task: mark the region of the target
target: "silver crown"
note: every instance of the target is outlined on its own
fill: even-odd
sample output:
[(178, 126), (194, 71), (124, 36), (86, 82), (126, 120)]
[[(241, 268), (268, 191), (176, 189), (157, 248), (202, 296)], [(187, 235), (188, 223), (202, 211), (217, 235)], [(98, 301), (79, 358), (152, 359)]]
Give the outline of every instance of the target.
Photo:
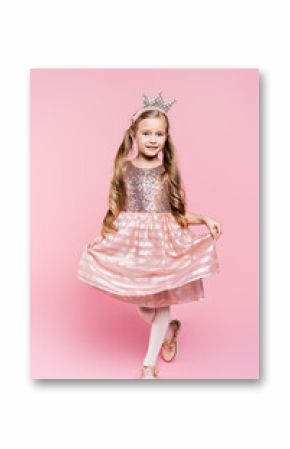
[(162, 96), (162, 92), (161, 91), (151, 100), (150, 101), (147, 95), (143, 94), (143, 106), (134, 113), (132, 117), (132, 122), (134, 122), (139, 115), (145, 110), (151, 109), (155, 109), (159, 110), (164, 113), (167, 114), (169, 110), (176, 101), (175, 99), (167, 103), (163, 100)]

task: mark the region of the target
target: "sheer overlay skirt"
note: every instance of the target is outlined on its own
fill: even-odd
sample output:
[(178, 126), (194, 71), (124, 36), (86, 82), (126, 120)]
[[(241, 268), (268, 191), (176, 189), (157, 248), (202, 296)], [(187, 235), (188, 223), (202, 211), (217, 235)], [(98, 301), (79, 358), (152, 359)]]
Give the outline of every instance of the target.
[(209, 232), (202, 234), (194, 235), (190, 229), (182, 229), (170, 212), (133, 212), (121, 211), (114, 223), (118, 227), (118, 232), (99, 239), (93, 246), (86, 245), (83, 249), (78, 269), (78, 278), (88, 284), (107, 293), (119, 300), (145, 307), (161, 307), (167, 305), (196, 301), (204, 299), (204, 290), (202, 278), (220, 271), (214, 240)]

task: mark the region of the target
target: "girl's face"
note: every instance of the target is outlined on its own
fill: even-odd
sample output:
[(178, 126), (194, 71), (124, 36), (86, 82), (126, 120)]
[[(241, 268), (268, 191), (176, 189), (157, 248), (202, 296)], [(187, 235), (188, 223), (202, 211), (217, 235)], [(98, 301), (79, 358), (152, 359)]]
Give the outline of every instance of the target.
[(143, 156), (151, 159), (157, 157), (160, 151), (162, 151), (166, 141), (167, 136), (166, 129), (166, 120), (163, 118), (148, 118), (142, 120), (139, 124), (136, 132), (135, 139), (138, 149), (138, 153), (143, 155)]

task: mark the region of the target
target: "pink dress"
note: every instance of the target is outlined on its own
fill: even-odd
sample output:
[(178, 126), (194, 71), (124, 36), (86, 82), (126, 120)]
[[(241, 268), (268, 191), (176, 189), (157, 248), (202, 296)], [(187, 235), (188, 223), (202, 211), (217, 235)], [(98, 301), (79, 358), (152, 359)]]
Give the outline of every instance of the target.
[(168, 189), (167, 182), (161, 174), (165, 171), (163, 164), (152, 168), (139, 168), (130, 161), (126, 161), (123, 167), (126, 192), (125, 206), (119, 213), (114, 223), (119, 228), (117, 233), (108, 235), (97, 242), (91, 247), (87, 244), (83, 250), (78, 270), (78, 279), (108, 294), (113, 298), (142, 307), (154, 308), (168, 305), (192, 302), (204, 299), (204, 290), (202, 278), (219, 272), (219, 267), (214, 240), (209, 232), (197, 235), (193, 234), (190, 229), (183, 229), (176, 221), (172, 214), (168, 197)]

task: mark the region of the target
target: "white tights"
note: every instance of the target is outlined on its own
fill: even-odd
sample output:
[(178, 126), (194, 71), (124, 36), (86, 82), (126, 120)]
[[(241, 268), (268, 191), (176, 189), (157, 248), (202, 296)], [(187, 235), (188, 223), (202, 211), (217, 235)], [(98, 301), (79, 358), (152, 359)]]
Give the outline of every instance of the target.
[(143, 366), (153, 365), (155, 366), (156, 361), (163, 342), (171, 337), (172, 329), (169, 325), (170, 319), (170, 306), (163, 306), (165, 307), (156, 308), (155, 315), (151, 325), (151, 329), (147, 353), (143, 361)]

